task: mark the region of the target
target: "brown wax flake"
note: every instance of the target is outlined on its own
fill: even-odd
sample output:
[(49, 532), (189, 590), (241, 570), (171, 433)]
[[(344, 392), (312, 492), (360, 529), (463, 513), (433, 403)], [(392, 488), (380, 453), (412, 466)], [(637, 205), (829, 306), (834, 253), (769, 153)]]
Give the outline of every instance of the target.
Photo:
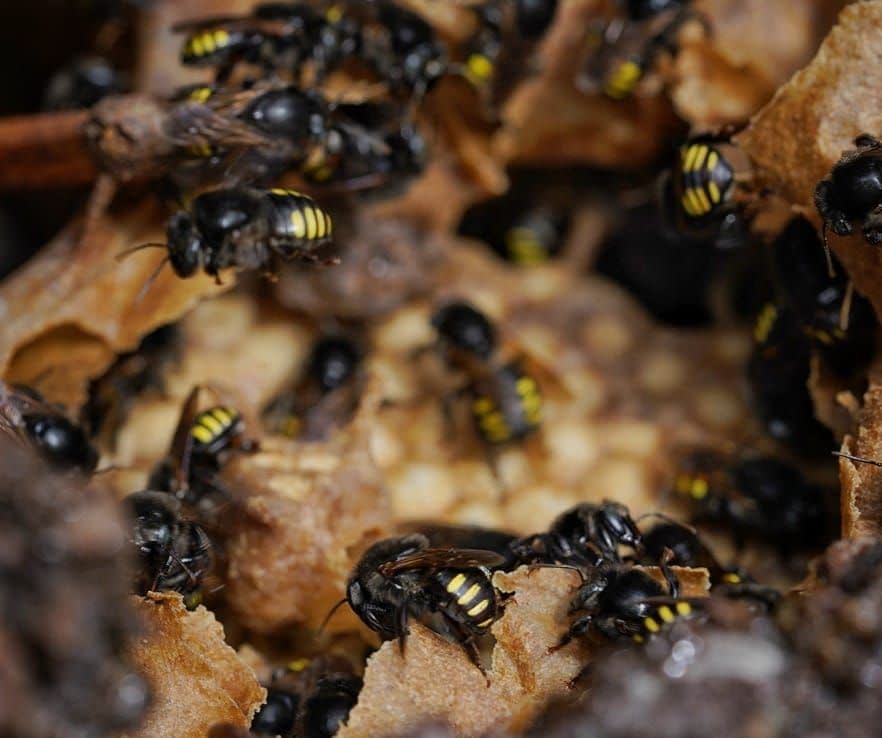
[(153, 702), (139, 731), (122, 734), (128, 738), (155, 736), (175, 736), (179, 738), (203, 738), (210, 727), (216, 723), (226, 723), (245, 728), (267, 695), (253, 672), (224, 641), (224, 631), (211, 612), (200, 606), (192, 612), (187, 610), (180, 595), (175, 593), (150, 593), (144, 598), (133, 598), (137, 610), (145, 622), (148, 632), (132, 649), (132, 657), (145, 673), (153, 689)]

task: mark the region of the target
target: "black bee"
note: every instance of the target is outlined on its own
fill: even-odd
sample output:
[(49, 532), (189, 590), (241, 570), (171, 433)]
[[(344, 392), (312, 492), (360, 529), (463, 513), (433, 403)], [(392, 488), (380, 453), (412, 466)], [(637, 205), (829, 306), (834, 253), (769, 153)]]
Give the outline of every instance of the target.
[(0, 382), (0, 428), (17, 435), (31, 444), (49, 464), (59, 470), (76, 470), (88, 474), (95, 472), (100, 455), (91, 444), (85, 431), (65, 415), (61, 407), (51, 404), (36, 390), (22, 385), (6, 385)]
[(268, 687), (267, 701), (254, 717), (251, 727), (252, 733), (262, 736), (279, 736), (286, 738), (332, 738), (347, 720), (350, 711), (356, 703), (362, 687), (362, 679), (352, 671), (352, 664), (344, 658), (331, 654), (309, 659), (297, 659), (284, 668), (274, 670), (271, 683)]
[(882, 203), (882, 143), (872, 135), (864, 133), (855, 138), (855, 150), (846, 152), (834, 166), (829, 176), (817, 184), (814, 194), (814, 203), (823, 221), (825, 242), (828, 227), (835, 235), (844, 236), (851, 234), (855, 223), (860, 222), (864, 238), (869, 244), (876, 245), (882, 243), (882, 223), (878, 206)]
[(245, 436), (244, 423), (239, 413), (234, 409), (222, 406), (216, 406), (196, 412), (200, 387), (196, 385), (185, 400), (168, 455), (151, 473), (148, 483), (150, 488), (169, 492), (188, 505), (195, 507), (212, 507), (218, 494), (224, 491), (218, 477), (221, 469), (231, 452), (253, 453), (258, 447), (257, 442)]
[(430, 548), (427, 537), (418, 534), (381, 540), (367, 549), (348, 579), (346, 601), (367, 626), (385, 640), (397, 638), (403, 653), (408, 632), (409, 618), (424, 620), (433, 613), (439, 616), (441, 625), (460, 643), (474, 663), (482, 670), (475, 639), (487, 632), (494, 621), (501, 615), (503, 598), (490, 582), (489, 569), (504, 562), (503, 557), (490, 551)]
[(79, 109), (90, 107), (106, 96), (127, 92), (128, 83), (124, 75), (106, 58), (95, 56), (86, 56), (76, 59), (58, 71), (50, 78), (43, 100), (42, 109), (51, 111)]
[(330, 430), (346, 421), (354, 411), (357, 400), (357, 378), (362, 353), (353, 340), (343, 336), (326, 336), (316, 342), (308, 359), (302, 376), (293, 388), (272, 401), (263, 412), (264, 421), (270, 429), (289, 437), (325, 438)]
[(185, 601), (196, 604), (203, 580), (213, 567), (214, 560), (211, 542), (203, 529), (182, 517), (180, 502), (167, 492), (151, 491), (141, 491), (128, 496), (125, 500), (133, 519), (132, 540), (136, 548), (140, 563), (136, 588), (141, 595), (149, 591), (174, 591), (185, 595)]
[(502, 258), (517, 265), (526, 267), (546, 263), (559, 254), (570, 225), (570, 217), (567, 211), (547, 205), (530, 203), (527, 199), (509, 194), (474, 206), (465, 212), (457, 233), (484, 241)]
[(831, 253), (834, 277), (830, 275), (816, 230), (806, 218), (798, 217), (791, 221), (773, 243), (773, 254), (777, 286), (783, 300), (792, 310), (815, 351), (820, 354), (827, 366), (841, 376), (849, 376), (865, 367), (875, 353), (877, 322), (872, 306), (862, 295), (854, 294), (844, 271)]
[(531, 535), (513, 542), (509, 547), (510, 554), (516, 563), (535, 563), (564, 564), (578, 566), (597, 566), (604, 562), (621, 562), (618, 548), (625, 545), (635, 551), (642, 551), (643, 546), (641, 533), (625, 505), (606, 499), (602, 504), (584, 503), (577, 505), (556, 518), (547, 532)]
[(357, 702), (362, 686), (362, 681), (359, 677), (349, 674), (329, 674), (319, 679), (317, 684), (304, 701), (299, 719), (304, 738), (332, 738), (345, 723), (351, 710)]
[(667, 583), (667, 589), (643, 570), (624, 564), (609, 564), (595, 568), (587, 581), (581, 585), (571, 604), (571, 612), (587, 610), (587, 614), (576, 619), (558, 645), (550, 650), (556, 650), (566, 645), (572, 640), (594, 630), (610, 641), (626, 637), (641, 643), (661, 631), (664, 627), (680, 618), (696, 616), (698, 609), (695, 600), (679, 598), (679, 582), (663, 561), (662, 570)]
[(521, 439), (538, 429), (541, 421), (542, 400), (538, 384), (516, 361), (505, 361), (498, 355), (496, 331), (487, 318), (469, 304), (462, 302), (451, 302), (439, 309), (432, 318), (432, 323), (439, 335), (443, 351), (448, 362), (465, 373), (469, 380), (469, 390), (472, 396), (471, 409), (478, 432), (487, 443), (497, 445)]
[(365, 44), (365, 59), (383, 81), (387, 83), (393, 93), (404, 93), (418, 101), (440, 79), (448, 72), (449, 60), (446, 47), (440, 42), (432, 26), (418, 15), (387, 0), (380, 0), (377, 5), (377, 21), (384, 30), (373, 42)]
[(146, 335), (135, 351), (121, 355), (113, 365), (100, 377), (90, 382), (88, 399), (80, 414), (80, 421), (93, 438), (100, 434), (108, 439), (108, 445), (113, 449), (116, 433), (123, 423), (134, 400), (141, 394), (150, 390), (161, 391), (164, 387), (162, 375), (167, 365), (179, 358), (179, 330), (175, 324), (167, 324)]
[(815, 418), (813, 403), (807, 387), (810, 367), (810, 343), (791, 310), (769, 302), (764, 306), (756, 320), (754, 331), (754, 346), (745, 370), (755, 413), (767, 433), (797, 453), (811, 455), (834, 446), (831, 432)]
[(739, 547), (747, 539), (757, 540), (787, 551), (822, 544), (828, 537), (829, 520), (824, 490), (808, 482), (797, 467), (782, 460), (767, 456), (734, 457), (709, 449), (697, 449), (683, 456), (674, 483), (674, 492), (689, 501), (695, 520), (721, 524), (731, 531)]
[(267, 691), (266, 701), (255, 714), (250, 725), (251, 733), (258, 736), (279, 736), (286, 738), (293, 735), (294, 726), (300, 706), (300, 699), (299, 695), (286, 690), (269, 686)]
[(642, 1), (625, 3), (625, 17), (611, 20), (593, 42), (599, 48), (593, 53), (580, 83), (586, 89), (598, 84), (602, 93), (613, 100), (623, 100), (631, 96), (648, 71), (662, 53), (677, 54), (677, 36), (683, 23), (696, 17), (705, 22), (696, 12), (689, 2), (668, 0), (661, 2)]
[(556, 15), (558, 4), (557, 0), (515, 0), (515, 16), (517, 29), (521, 36), (529, 40), (537, 40), (543, 36)]
[[(397, 525), (397, 531), (403, 534), (410, 533), (419, 533), (427, 538), (431, 548), (477, 549), (492, 551), (507, 559), (511, 558), (511, 546), (519, 539), (516, 535), (504, 531), (472, 525), (450, 525), (432, 522), (409, 521)], [(504, 564), (498, 567), (505, 570), (512, 567)]]
[[(245, 269), (261, 269), (268, 274), (273, 274), (273, 261), (278, 257), (288, 260), (296, 258), (312, 261), (323, 261), (316, 253), (332, 240), (332, 218), (305, 194), (285, 189), (260, 190), (242, 187), (233, 189), (219, 189), (203, 193), (194, 198), (189, 209), (179, 211), (169, 219), (167, 227), (167, 245), (145, 244), (120, 254), (120, 258), (142, 248), (159, 247), (167, 248), (168, 254), (155, 273), (168, 261), (179, 278), (191, 277), (200, 268), (220, 282), (219, 272), (230, 267)], [(149, 287), (152, 277), (144, 287)]]
[(181, 63), (190, 66), (210, 66), (216, 68), (215, 82), (221, 83), (227, 80), (238, 63), (258, 64), (269, 72), (287, 65), (294, 71), (298, 71), (301, 63), (308, 55), (319, 19), (314, 10), (307, 3), (264, 3), (256, 6), (248, 16), (233, 16), (203, 19), (177, 24), (173, 30), (188, 34), (181, 51)]
[(718, 593), (729, 597), (750, 598), (758, 601), (771, 611), (780, 599), (780, 593), (771, 588), (760, 585), (747, 573), (736, 566), (723, 566), (698, 535), (694, 529), (671, 520), (655, 526), (642, 534), (643, 554), (640, 558), (640, 562), (646, 565), (657, 565), (668, 555), (670, 565), (694, 568), (704, 568), (708, 570), (713, 594)]

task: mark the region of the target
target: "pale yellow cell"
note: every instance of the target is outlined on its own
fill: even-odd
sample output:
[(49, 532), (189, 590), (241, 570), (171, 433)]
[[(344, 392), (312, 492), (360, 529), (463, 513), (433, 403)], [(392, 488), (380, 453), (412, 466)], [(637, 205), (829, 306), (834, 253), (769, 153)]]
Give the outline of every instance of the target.
[(377, 352), (388, 352), (403, 353), (431, 345), (435, 340), (435, 334), (430, 322), (429, 312), (423, 307), (404, 307), (394, 313), (393, 317), (380, 324), (373, 333), (373, 342)]
[(501, 528), (504, 524), (499, 505), (481, 502), (470, 502), (457, 506), (450, 515), (451, 523), (465, 525), (475, 525), (490, 528)]
[(508, 503), (503, 511), (506, 528), (524, 534), (540, 531), (547, 528), (553, 519), (561, 513), (573, 506), (576, 502), (573, 496), (563, 489), (543, 485), (519, 491)]
[(501, 496), (502, 490), (499, 482), (484, 459), (462, 459), (452, 462), (449, 466), (451, 472), (455, 478), (464, 502), (497, 504)]
[(600, 317), (588, 321), (583, 328), (582, 335), (589, 351), (602, 356), (607, 359), (619, 358), (632, 348), (634, 341), (633, 335), (621, 320), (608, 316)]
[(513, 446), (496, 452), (495, 461), (496, 471), (501, 485), (508, 490), (514, 490), (529, 483), (531, 476), (531, 462), (527, 455), (518, 447)]
[(445, 467), (437, 464), (421, 463), (405, 463), (397, 467), (388, 474), (387, 479), (395, 515), (400, 518), (420, 519), (442, 517), (457, 501), (455, 480)]
[(660, 428), (651, 422), (625, 419), (615, 421), (610, 421), (604, 424), (599, 435), (599, 440), (603, 445), (604, 451), (643, 457), (649, 457), (657, 451), (660, 440)]
[(600, 453), (600, 443), (586, 423), (573, 420), (564, 420), (559, 422), (551, 423), (545, 427), (543, 437), (544, 445), (550, 456), (546, 466), (557, 481), (566, 484), (573, 484), (579, 481), (597, 460)]
[(643, 388), (654, 393), (663, 394), (672, 392), (681, 386), (685, 380), (686, 366), (683, 360), (672, 352), (656, 352), (645, 357), (639, 370), (638, 381)]
[(567, 372), (562, 378), (562, 382), (568, 393), (569, 407), (573, 412), (583, 416), (588, 416), (600, 411), (606, 402), (608, 395), (606, 387), (601, 376), (589, 370)]
[(742, 418), (744, 408), (741, 402), (733, 392), (717, 388), (706, 388), (696, 392), (693, 397), (693, 406), (700, 419), (707, 424), (717, 427), (724, 427), (734, 425)]
[(562, 273), (556, 269), (536, 266), (524, 271), (519, 284), (520, 294), (524, 297), (538, 301), (548, 300), (558, 295), (564, 287), (562, 279)]
[(748, 335), (737, 333), (726, 333), (715, 337), (713, 342), (714, 352), (722, 361), (733, 364), (740, 364), (746, 361), (751, 349), (751, 342)]
[(389, 469), (402, 461), (405, 453), (405, 447), (398, 434), (381, 422), (374, 422), (371, 426), (369, 441), (371, 455), (377, 465), (381, 469)]
[(599, 502), (605, 498), (611, 498), (630, 507), (637, 508), (644, 507), (649, 494), (645, 471), (643, 466), (639, 461), (622, 458), (613, 457), (601, 459), (585, 476), (579, 490), (580, 501)]

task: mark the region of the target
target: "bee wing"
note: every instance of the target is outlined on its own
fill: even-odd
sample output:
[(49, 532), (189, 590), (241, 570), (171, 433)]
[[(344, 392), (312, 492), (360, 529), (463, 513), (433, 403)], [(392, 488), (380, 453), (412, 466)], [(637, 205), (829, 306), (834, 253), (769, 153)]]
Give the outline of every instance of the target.
[(200, 385), (196, 385), (191, 391), (184, 403), (169, 451), (169, 458), (174, 474), (177, 489), (186, 489), (189, 473), (189, 464), (193, 441), (193, 437), (191, 432), (196, 413)]
[(383, 564), (379, 568), (382, 574), (389, 575), (415, 569), (432, 568), (469, 569), (475, 568), (499, 566), (505, 562), (505, 558), (499, 554), (491, 551), (475, 549), (427, 548)]
[(201, 103), (184, 102), (177, 106), (169, 113), (164, 128), (165, 137), (174, 145), (181, 148), (200, 145), (213, 144), (224, 146), (258, 146), (265, 145), (270, 141), (257, 130), (235, 116)]

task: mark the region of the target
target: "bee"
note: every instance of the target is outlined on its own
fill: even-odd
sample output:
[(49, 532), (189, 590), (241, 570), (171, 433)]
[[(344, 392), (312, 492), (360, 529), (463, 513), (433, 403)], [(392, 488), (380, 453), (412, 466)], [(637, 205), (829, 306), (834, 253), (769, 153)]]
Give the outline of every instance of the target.
[(643, 553), (639, 561), (646, 565), (656, 565), (667, 555), (673, 554), (668, 562), (672, 565), (694, 568), (706, 568), (709, 573), (712, 591), (728, 597), (750, 598), (759, 602), (769, 611), (773, 610), (780, 597), (780, 593), (771, 588), (760, 585), (746, 572), (736, 566), (723, 566), (693, 528), (671, 520), (667, 520), (642, 533)]
[(127, 91), (128, 82), (125, 76), (108, 60), (99, 56), (86, 56), (77, 58), (54, 74), (50, 79), (45, 92), (42, 105), (42, 110), (53, 111), (89, 108), (103, 98), (110, 95), (121, 94)]
[(640, 83), (662, 53), (668, 52), (672, 57), (678, 52), (677, 37), (683, 24), (689, 20), (697, 18), (706, 25), (704, 18), (696, 13), (690, 2), (679, 0), (663, 0), (659, 2), (640, 0), (633, 2), (629, 0), (624, 7), (624, 17), (609, 21), (603, 30), (592, 38), (592, 44), (598, 47), (592, 54), (580, 81), (580, 86), (588, 91), (596, 84), (602, 93), (612, 100), (621, 101), (631, 97)]
[(754, 329), (754, 345), (746, 367), (746, 373), (754, 412), (768, 434), (798, 454), (809, 455), (834, 446), (831, 432), (815, 418), (813, 403), (807, 387), (809, 374), (810, 344), (792, 311), (776, 303), (766, 303), (757, 317)]
[(198, 604), (200, 589), (204, 579), (213, 568), (214, 559), (211, 541), (203, 529), (182, 516), (181, 503), (170, 494), (159, 491), (142, 491), (131, 494), (124, 500), (132, 520), (132, 539), (139, 561), (136, 589), (140, 595), (150, 591), (170, 591), (182, 593), (188, 606)]
[(595, 631), (608, 640), (616, 640), (626, 637), (638, 643), (644, 642), (678, 619), (695, 617), (700, 611), (695, 599), (679, 597), (679, 581), (663, 560), (662, 569), (667, 585), (663, 586), (645, 571), (626, 564), (609, 564), (595, 568), (576, 593), (571, 605), (571, 612), (588, 611), (575, 620), (559, 643), (550, 650), (555, 651), (565, 646), (575, 638)]
[(163, 372), (169, 364), (178, 360), (180, 335), (177, 325), (168, 324), (158, 328), (143, 338), (136, 350), (119, 356), (116, 362), (100, 377), (90, 382), (88, 399), (80, 414), (80, 422), (92, 438), (100, 434), (108, 439), (108, 445), (113, 448), (117, 432), (124, 422), (135, 398), (150, 390), (160, 391), (164, 389)]
[(619, 547), (626, 546), (635, 551), (642, 551), (643, 545), (641, 533), (626, 506), (611, 500), (604, 500), (602, 504), (582, 503), (564, 512), (554, 520), (547, 532), (531, 535), (514, 541), (508, 548), (516, 563), (531, 563), (564, 564), (578, 566), (598, 566), (605, 562), (620, 562)]
[(474, 206), (465, 213), (458, 227), (459, 234), (481, 240), (486, 243), (503, 259), (519, 266), (528, 267), (546, 263), (559, 254), (570, 226), (570, 217), (567, 210), (540, 203), (531, 203), (528, 198), (509, 194)]
[(715, 450), (702, 448), (691, 451), (680, 459), (673, 487), (678, 496), (688, 501), (695, 521), (705, 521), (724, 525), (733, 534), (736, 544), (741, 548), (745, 540), (752, 539), (772, 545), (784, 552), (824, 543), (828, 537), (828, 519), (824, 489), (808, 482), (795, 465), (770, 456), (731, 456)]
[(325, 438), (333, 427), (337, 427), (350, 418), (355, 409), (360, 383), (357, 376), (361, 360), (361, 351), (354, 341), (344, 336), (327, 335), (316, 342), (307, 361), (303, 375), (294, 387), (272, 401), (263, 412), (264, 421), (270, 429), (289, 437), (304, 437), (310, 439)]
[(865, 368), (875, 353), (877, 322), (871, 304), (863, 296), (853, 293), (853, 289), (838, 261), (830, 254), (834, 277), (830, 274), (816, 229), (805, 218), (799, 217), (791, 221), (773, 243), (773, 254), (777, 286), (784, 302), (790, 307), (810, 342), (813, 350), (821, 356), (826, 366), (841, 376), (849, 376)]
[(479, 434), (489, 445), (498, 445), (522, 439), (537, 430), (541, 422), (542, 399), (537, 381), (523, 370), (518, 361), (505, 361), (498, 355), (495, 329), (486, 317), (469, 304), (462, 302), (451, 302), (440, 308), (432, 318), (432, 324), (438, 333), (447, 362), (465, 373), (469, 380), (472, 416)]
[(330, 738), (336, 734), (348, 718), (349, 712), (356, 703), (362, 687), (362, 680), (353, 670), (349, 660), (332, 654), (319, 656), (312, 659), (297, 659), (285, 668), (274, 670), (272, 680), (267, 689), (267, 701), (252, 720), (251, 731), (260, 736), (274, 736), (312, 738)]
[(49, 403), (38, 391), (23, 385), (6, 385), (0, 382), (0, 428), (12, 433), (28, 442), (52, 467), (61, 471), (74, 470), (87, 474), (94, 472), (98, 464), (99, 454), (90, 442), (87, 433), (82, 428), (67, 417), (60, 406)]
[(487, 633), (490, 627), (501, 614), (504, 598), (491, 583), (489, 569), (504, 563), (503, 557), (490, 551), (431, 548), (426, 537), (418, 533), (379, 541), (366, 550), (348, 579), (345, 600), (365, 624), (385, 640), (397, 639), (404, 654), (409, 619), (426, 620), (431, 613), (440, 617), (441, 623), (461, 645), (475, 665), (483, 672), (475, 639)]
[(169, 492), (190, 507), (212, 507), (218, 492), (224, 492), (218, 477), (222, 467), (232, 452), (252, 453), (258, 450), (257, 442), (245, 436), (244, 422), (239, 412), (232, 408), (218, 405), (196, 412), (200, 387), (196, 386), (192, 389), (183, 406), (167, 457), (152, 471), (148, 483), (149, 488)]
[(255, 6), (250, 15), (211, 18), (177, 24), (172, 30), (188, 33), (181, 50), (180, 62), (187, 66), (216, 67), (215, 82), (222, 83), (228, 79), (236, 65), (241, 62), (260, 65), (267, 71), (273, 71), (288, 64), (295, 73), (309, 52), (319, 19), (314, 10), (306, 3), (265, 3)]
[(516, 27), (519, 33), (523, 38), (533, 41), (540, 39), (545, 33), (555, 17), (557, 12), (558, 0), (515, 0), (515, 11)]
[(882, 202), (882, 143), (872, 135), (864, 133), (855, 138), (855, 150), (844, 152), (827, 177), (817, 184), (814, 193), (814, 204), (823, 221), (823, 233), (825, 245), (827, 229), (839, 236), (846, 236), (851, 234), (856, 223), (860, 223), (865, 242), (878, 246), (882, 241), (882, 221), (880, 217), (879, 207)]
[(167, 248), (168, 254), (144, 286), (145, 292), (167, 261), (179, 277), (188, 278), (201, 269), (221, 284), (219, 273), (226, 268), (261, 269), (269, 276), (274, 276), (274, 261), (277, 256), (288, 261), (295, 258), (310, 261), (337, 262), (319, 257), (317, 251), (332, 240), (332, 217), (305, 194), (285, 189), (260, 190), (242, 187), (216, 190), (203, 193), (194, 198), (189, 209), (183, 209), (170, 217), (167, 227), (167, 244), (145, 244), (121, 253), (119, 259), (141, 249), (151, 247)]
[(294, 726), (300, 706), (300, 699), (298, 695), (289, 691), (271, 686), (266, 688), (266, 701), (253, 716), (250, 728), (250, 734), (258, 736), (293, 736)]

